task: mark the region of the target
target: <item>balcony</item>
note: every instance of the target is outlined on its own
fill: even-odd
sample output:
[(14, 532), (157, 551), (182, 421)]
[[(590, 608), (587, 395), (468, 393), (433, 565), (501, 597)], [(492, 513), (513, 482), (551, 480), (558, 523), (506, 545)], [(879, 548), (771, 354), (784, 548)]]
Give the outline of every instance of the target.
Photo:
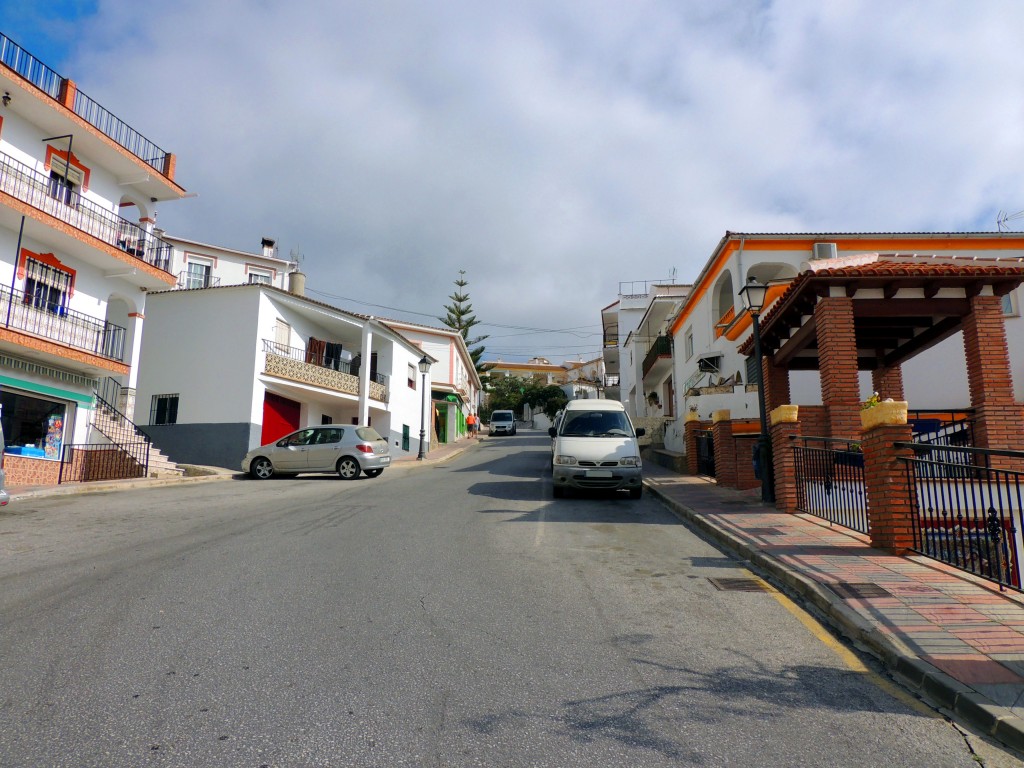
[(178, 274), (178, 280), (176, 286), (179, 289), (198, 289), (214, 287), (219, 287), (221, 282), (221, 278), (213, 275), (183, 271)]
[[(64, 104), (81, 118), (125, 149), (166, 177), (169, 154), (70, 84), (74, 90), (73, 104)], [(0, 62), (58, 102), (65, 103), (65, 95), (69, 89), (70, 81), (62, 77), (0, 32)]]
[(123, 327), (60, 306), (44, 304), (38, 307), (34, 297), (26, 295), (23, 291), (12, 291), (7, 288), (0, 288), (0, 327), (12, 329), (87, 353), (123, 363), (126, 331)]
[(672, 358), (672, 345), (670, 337), (658, 335), (644, 359), (642, 368), (644, 380), (651, 376), (652, 378), (659, 377), (671, 368)]
[[(265, 374), (272, 375), (354, 396), (359, 396), (359, 368), (347, 362), (341, 361), (327, 365), (328, 361), (322, 358), (309, 361), (306, 349), (290, 347), (265, 339), (263, 339), (263, 350), (266, 356)], [(386, 376), (372, 372), (370, 378), (369, 397), (380, 402), (387, 402), (388, 393)]]
[(172, 248), (170, 244), (146, 231), (139, 226), (58, 185), (54, 186), (51, 179), (4, 153), (0, 153), (0, 191), (47, 214), (132, 256), (165, 272), (169, 270)]

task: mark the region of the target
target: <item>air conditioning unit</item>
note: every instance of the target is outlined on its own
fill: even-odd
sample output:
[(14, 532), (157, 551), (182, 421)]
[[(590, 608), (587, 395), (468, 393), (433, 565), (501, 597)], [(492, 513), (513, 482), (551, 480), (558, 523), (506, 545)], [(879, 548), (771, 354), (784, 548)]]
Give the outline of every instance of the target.
[(822, 259), (831, 259), (837, 257), (837, 247), (836, 243), (822, 242), (822, 243), (813, 243), (813, 257), (815, 260)]

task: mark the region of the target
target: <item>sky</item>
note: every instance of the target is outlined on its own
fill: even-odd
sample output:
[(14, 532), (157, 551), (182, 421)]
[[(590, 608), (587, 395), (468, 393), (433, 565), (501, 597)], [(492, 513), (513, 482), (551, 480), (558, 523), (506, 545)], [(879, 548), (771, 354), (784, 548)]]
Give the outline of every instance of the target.
[(1024, 211), (1024, 3), (1017, 0), (828, 0), (450, 0), (182, 0), (140, 3), (136, 0), (0, 0), (0, 30), (176, 158), (176, 181), (195, 197), (160, 204), (157, 225), (176, 236), (257, 253), (263, 236), (277, 240), (281, 255), (299, 257), (309, 296), (351, 311), (436, 325), (462, 273), (489, 360), (524, 361), (537, 355), (558, 363), (601, 355), (600, 310), (617, 299), (621, 283), (695, 280), (725, 232), (870, 232), (995, 231), (999, 214)]

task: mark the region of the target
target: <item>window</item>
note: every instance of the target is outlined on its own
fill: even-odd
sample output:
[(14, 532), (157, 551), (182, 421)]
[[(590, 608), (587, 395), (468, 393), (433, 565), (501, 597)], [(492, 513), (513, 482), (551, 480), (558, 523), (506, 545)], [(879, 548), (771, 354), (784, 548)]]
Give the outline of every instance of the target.
[(51, 197), (66, 204), (70, 205), (74, 194), (74, 184), (60, 173), (56, 171), (51, 171), (49, 185), (49, 193)]
[(692, 328), (686, 331), (684, 343), (685, 347), (685, 360), (689, 360), (693, 355), (694, 351), (693, 333)]
[(1013, 292), (1002, 295), (1002, 314), (1005, 316), (1017, 316), (1019, 313), (1016, 306), (1015, 298), (1015, 294)]
[(205, 263), (197, 261), (190, 261), (187, 266), (187, 270), (185, 278), (185, 288), (190, 289), (209, 287), (210, 277), (213, 266), (209, 263)]
[(150, 421), (150, 425), (167, 425), (176, 424), (179, 396), (178, 394), (164, 394), (162, 395), (154, 395), (152, 398)]
[(326, 415), (321, 415), (321, 421), (322, 425), (328, 425), (333, 424), (333, 417)]
[(62, 315), (66, 314), (67, 303), (72, 284), (72, 274), (33, 258), (25, 258), (25, 289), (24, 304)]
[(410, 364), (408, 366), (407, 382), (409, 389), (416, 389), (416, 382), (417, 366)]
[(61, 459), (64, 431), (68, 408), (66, 403), (45, 399), (5, 388), (0, 394), (0, 419), (7, 445), (6, 452), (13, 455), (22, 455), (37, 458)]
[(248, 277), (248, 284), (271, 284), (271, 276), (269, 273), (255, 272), (249, 272)]

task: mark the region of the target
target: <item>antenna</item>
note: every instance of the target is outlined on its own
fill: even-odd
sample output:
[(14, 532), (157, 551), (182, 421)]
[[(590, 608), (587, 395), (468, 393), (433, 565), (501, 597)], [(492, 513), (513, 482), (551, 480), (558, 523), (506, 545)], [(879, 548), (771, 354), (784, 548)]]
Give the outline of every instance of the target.
[(298, 245), (290, 250), (291, 261), (298, 265), (303, 261), (304, 255), (300, 251)]
[(1009, 222), (1017, 219), (1024, 218), (1024, 210), (1012, 214), (1001, 210), (997, 215), (996, 220), (998, 231), (1007, 231)]

